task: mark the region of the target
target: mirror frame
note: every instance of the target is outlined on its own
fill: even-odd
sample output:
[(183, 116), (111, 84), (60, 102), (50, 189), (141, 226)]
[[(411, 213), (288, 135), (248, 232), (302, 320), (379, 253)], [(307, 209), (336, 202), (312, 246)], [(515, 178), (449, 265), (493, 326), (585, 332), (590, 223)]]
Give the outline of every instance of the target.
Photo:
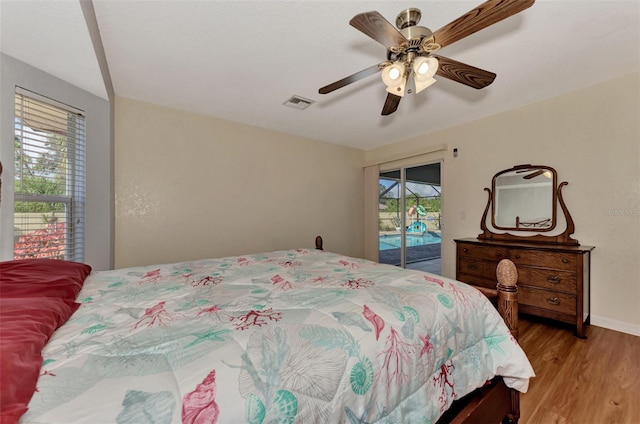
[[(491, 223), (494, 228), (501, 230), (510, 230), (532, 232), (547, 232), (555, 229), (557, 222), (557, 196), (556, 192), (557, 182), (557, 174), (554, 168), (547, 166), (527, 165), (518, 165), (506, 170), (501, 171), (494, 175), (492, 182), (492, 194), (491, 217)], [(551, 226), (537, 227), (533, 225), (520, 225), (518, 216), (515, 217), (516, 226), (512, 227), (502, 226), (496, 224), (496, 211), (498, 207), (497, 191), (497, 181), (500, 176), (509, 173), (524, 173), (529, 171), (534, 172), (540, 171), (552, 173), (552, 179), (550, 187), (551, 199)]]
[[(557, 185), (557, 174), (553, 168), (546, 166), (537, 166), (529, 164), (517, 165), (510, 169), (497, 173), (494, 177), (492, 183), (492, 189), (488, 188), (483, 188), (488, 194), (487, 203), (481, 221), (480, 225), (482, 232), (476, 237), (479, 239), (488, 240), (535, 243), (541, 243), (559, 245), (579, 245), (579, 241), (570, 237), (575, 231), (574, 223), (562, 196), (562, 188), (569, 184), (565, 180)], [(553, 228), (545, 229), (543, 231), (549, 231), (556, 227), (557, 221), (557, 204), (559, 203), (561, 209), (565, 217), (566, 227), (564, 231), (555, 235), (536, 234), (532, 235), (516, 235), (505, 232), (496, 233), (487, 226), (487, 216), (494, 200), (492, 190), (495, 189), (495, 178), (503, 173), (520, 169), (547, 169), (552, 171), (554, 175), (554, 184), (553, 191), (554, 201), (553, 206), (554, 210), (553, 219), (554, 223)], [(513, 228), (521, 233), (522, 229)], [(493, 209), (491, 224), (493, 225)], [(540, 232), (540, 229), (535, 229), (536, 232)]]

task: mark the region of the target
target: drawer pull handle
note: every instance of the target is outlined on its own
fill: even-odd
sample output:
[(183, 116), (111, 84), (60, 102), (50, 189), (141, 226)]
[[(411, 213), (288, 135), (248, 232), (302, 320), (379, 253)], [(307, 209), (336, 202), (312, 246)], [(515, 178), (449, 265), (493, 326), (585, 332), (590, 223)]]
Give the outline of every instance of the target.
[(477, 265), (475, 264), (468, 264), (467, 268), (471, 270), (477, 270)]
[(502, 254), (500, 252), (496, 252), (495, 255), (497, 257), (502, 257)]
[(569, 263), (569, 260), (565, 258), (566, 259), (562, 259), (562, 262), (565, 264)]
[(551, 297), (546, 299), (547, 302), (553, 305), (559, 305), (561, 300), (556, 297)]
[(547, 277), (547, 281), (554, 284), (558, 284), (561, 282), (561, 278), (558, 276), (552, 275)]
[(519, 259), (522, 257), (518, 254), (516, 254), (515, 257), (515, 259)]
[(464, 253), (468, 252), (468, 248), (463, 248), (463, 252), (466, 252)]

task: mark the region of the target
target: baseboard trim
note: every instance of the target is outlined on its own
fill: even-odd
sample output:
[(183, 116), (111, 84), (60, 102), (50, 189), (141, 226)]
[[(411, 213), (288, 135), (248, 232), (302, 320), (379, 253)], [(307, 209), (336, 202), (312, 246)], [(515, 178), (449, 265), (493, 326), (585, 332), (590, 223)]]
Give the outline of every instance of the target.
[(640, 336), (640, 325), (633, 324), (626, 322), (603, 317), (600, 317), (592, 315), (590, 320), (591, 324), (597, 326), (629, 334), (636, 336)]

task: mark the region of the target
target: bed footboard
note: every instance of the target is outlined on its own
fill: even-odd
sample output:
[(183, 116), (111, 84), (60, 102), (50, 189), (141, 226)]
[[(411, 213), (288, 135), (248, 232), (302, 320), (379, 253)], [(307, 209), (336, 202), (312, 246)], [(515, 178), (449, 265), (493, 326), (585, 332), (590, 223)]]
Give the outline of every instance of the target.
[[(456, 401), (448, 411), (438, 420), (437, 424), (459, 424), (499, 422), (517, 424), (520, 416), (520, 393), (516, 390), (507, 387), (501, 377), (496, 377), (487, 385)], [(518, 332), (517, 272), (515, 265), (506, 258), (498, 264), (497, 271), (498, 282), (497, 286), (498, 306), (499, 312), (513, 336), (517, 340)]]
[[(518, 275), (516, 266), (510, 259), (502, 259), (497, 266), (497, 274), (498, 308), (499, 312), (513, 336), (517, 341), (518, 337), (518, 290), (517, 285)], [(520, 393), (514, 389), (509, 389), (511, 400), (511, 406), (510, 411), (503, 421), (511, 423), (517, 423), (520, 416)]]

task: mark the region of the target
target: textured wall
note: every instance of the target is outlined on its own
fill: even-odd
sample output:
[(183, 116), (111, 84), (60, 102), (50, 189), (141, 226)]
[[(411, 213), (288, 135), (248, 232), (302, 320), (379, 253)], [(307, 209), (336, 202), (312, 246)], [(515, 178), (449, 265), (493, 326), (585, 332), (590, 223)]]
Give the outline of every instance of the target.
[(311, 140), (117, 97), (115, 122), (116, 260), (117, 267), (305, 247), (313, 247), (316, 234), (323, 235), (326, 249), (354, 256), (363, 256), (363, 169), (364, 151)]

